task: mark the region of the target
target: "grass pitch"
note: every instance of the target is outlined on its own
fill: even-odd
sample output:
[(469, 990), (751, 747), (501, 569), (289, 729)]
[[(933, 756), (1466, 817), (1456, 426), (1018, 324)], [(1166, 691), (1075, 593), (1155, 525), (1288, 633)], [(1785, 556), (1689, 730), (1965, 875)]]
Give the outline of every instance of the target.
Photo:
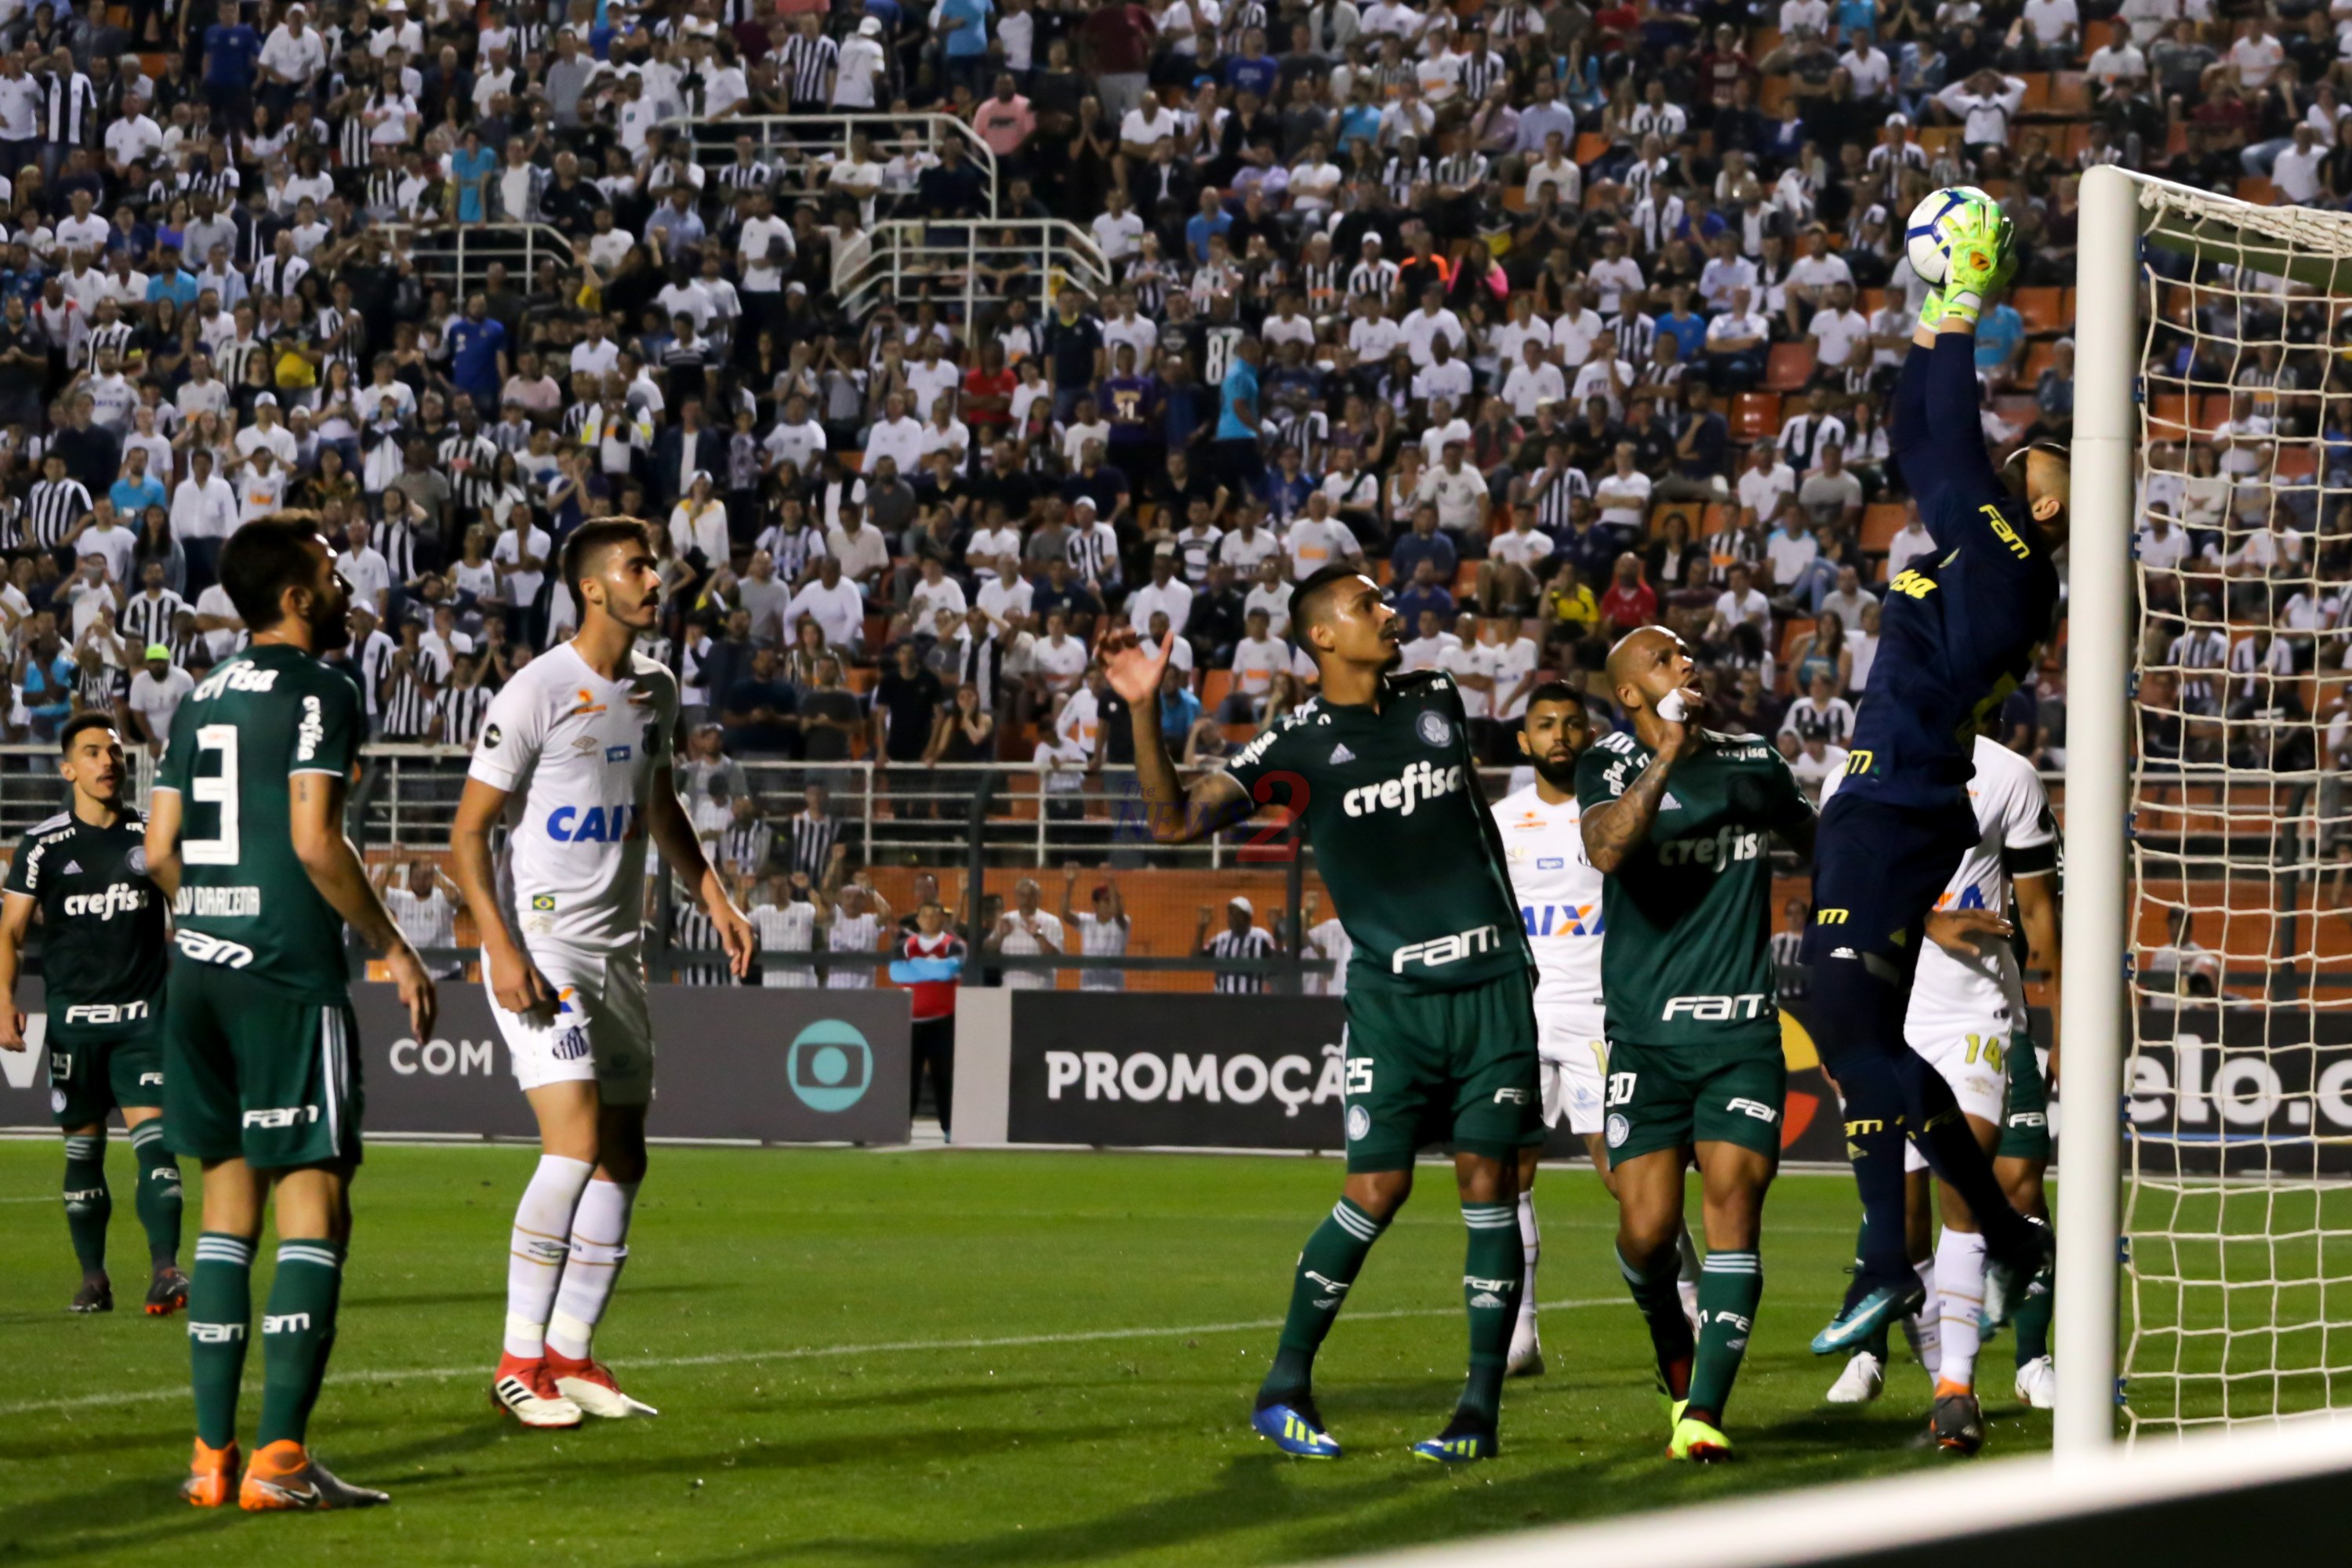
[[(1764, 1302), (1728, 1423), (1740, 1462), (1699, 1472), (1668, 1465), (1643, 1330), (1611, 1260), (1613, 1207), (1589, 1171), (1548, 1170), (1538, 1186), (1547, 1376), (1508, 1387), (1500, 1459), (1456, 1472), (1410, 1459), (1406, 1446), (1443, 1426), (1463, 1373), (1462, 1226), (1447, 1172), (1424, 1166), (1421, 1192), (1378, 1247), (1318, 1367), (1321, 1406), (1349, 1455), (1336, 1465), (1288, 1461), (1246, 1431), (1248, 1401), (1270, 1356), (1297, 1249), (1339, 1186), (1337, 1162), (1283, 1158), (656, 1149), (631, 1237), (633, 1257), (598, 1348), (660, 1419), (531, 1434), (494, 1414), (485, 1394), (502, 1320), (508, 1224), (536, 1153), (521, 1147), (378, 1147), (367, 1158), (332, 1375), (311, 1436), (339, 1473), (394, 1494), (386, 1510), (306, 1518), (194, 1512), (174, 1500), (191, 1433), (183, 1326), (139, 1315), (144, 1250), (128, 1200), (130, 1163), (119, 1139), (110, 1152), (118, 1310), (109, 1318), (68, 1315), (75, 1272), (56, 1197), (61, 1156), (54, 1141), (0, 1142), (0, 1304), (12, 1372), (0, 1402), (0, 1562), (381, 1564), (984, 1564), (1276, 1563), (1434, 1541), (1950, 1462), (1921, 1447), (1927, 1381), (1899, 1350), (1885, 1400), (1857, 1411), (1820, 1403), (1837, 1368), (1805, 1349), (1841, 1296), (1858, 1208), (1850, 1178), (1786, 1174), (1769, 1201)], [(2049, 1421), (2011, 1400), (2007, 1340), (1986, 1353), (1990, 1453), (2045, 1446)], [(255, 1348), (241, 1421), (249, 1442), (263, 1356)], [(254, 1280), (260, 1310), (273, 1247)]]

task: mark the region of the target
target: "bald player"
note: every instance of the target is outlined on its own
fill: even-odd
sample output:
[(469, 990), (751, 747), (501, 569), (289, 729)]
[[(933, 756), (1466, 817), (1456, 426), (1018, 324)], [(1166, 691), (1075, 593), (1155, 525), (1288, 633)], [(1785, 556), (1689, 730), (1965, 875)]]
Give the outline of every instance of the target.
[[(1705, 730), (1691, 654), (1675, 635), (1655, 626), (1632, 632), (1611, 650), (1606, 679), (1632, 726), (1599, 739), (1581, 756), (1575, 774), (1588, 860), (1604, 875), (1602, 983), (1608, 1046), (1602, 1134), (1620, 1206), (1618, 1263), (1651, 1332), (1661, 1391), (1670, 1406), (1669, 1458), (1704, 1463), (1731, 1456), (1722, 1420), (1761, 1298), (1760, 1215), (1780, 1154), (1786, 1082), (1770, 940), (1772, 883), (1769, 841), (1776, 834), (1801, 854), (1813, 845), (1814, 812), (1777, 751), (1762, 740)], [(1676, 1293), (1686, 1171), (1695, 1160), (1702, 1171), (1704, 1255), (1696, 1337)]]

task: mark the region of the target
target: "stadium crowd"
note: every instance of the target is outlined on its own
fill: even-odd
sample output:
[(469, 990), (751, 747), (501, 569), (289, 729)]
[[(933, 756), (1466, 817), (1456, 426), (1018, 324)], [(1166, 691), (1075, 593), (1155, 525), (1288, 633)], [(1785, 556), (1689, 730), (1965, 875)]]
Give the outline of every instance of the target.
[[(1209, 766), (1305, 697), (1313, 669), (1287, 641), (1286, 585), (1331, 560), (1362, 560), (1408, 618), (1407, 663), (1453, 671), (1499, 763), (1528, 689), (1555, 671), (1592, 693), (1612, 637), (1662, 621), (1698, 647), (1721, 724), (1773, 736), (1809, 784), (1836, 768), (1876, 650), (1879, 596), (1927, 537), (1908, 511), (1877, 411), (1921, 294), (1900, 253), (1905, 215), (1936, 185), (1981, 184), (2018, 223), (2022, 284), (1978, 334), (1996, 442), (2066, 435), (2073, 407), (2068, 299), (2080, 170), (2116, 159), (2265, 198), (2334, 205), (2352, 151), (2337, 95), (2352, 27), (2310, 4), (2224, 16), (2201, 0), (1645, 4), (1037, 0), (677, 0), (650, 5), (257, 5), (95, 11), (44, 1), (0, 23), (0, 517), (8, 740), (46, 740), (76, 710), (110, 707), (152, 748), (178, 700), (242, 636), (212, 566), (238, 523), (289, 506), (319, 512), (361, 606), (350, 658), (380, 740), (469, 745), (492, 692), (571, 624), (555, 551), (585, 518), (655, 519), (671, 614), (655, 654), (680, 673), (688, 805), (781, 907), (803, 885), (856, 919), (893, 917), (801, 844), (800, 817), (752, 799), (731, 760), (1033, 763), (1052, 813), (1083, 815), (1087, 775), (1124, 761), (1127, 729), (1088, 650), (1117, 626), (1179, 637), (1165, 721), (1186, 766)], [(2198, 714), (2273, 701), (2268, 675), (2308, 668), (2345, 616), (2337, 521), (2244, 498), (2313, 382), (2268, 355), (2195, 370), (2235, 393), (2152, 463), (2181, 475), (2147, 531), (2181, 587), (2149, 605), (2184, 717), (2148, 736), (2188, 755), (2222, 743)], [(944, 247), (861, 314), (835, 290), (890, 220), (1026, 222), (1066, 216), (1108, 268), (972, 266)], [(964, 118), (993, 173), (959, 140), (858, 122), (829, 155), (771, 154), (770, 115)], [(453, 230), (528, 222), (569, 245), (527, 277), (456, 265)], [(2012, 743), (2050, 763), (2063, 759), (2063, 691), (2054, 666), (2002, 716)], [(2180, 330), (2185, 367), (2212, 341)]]

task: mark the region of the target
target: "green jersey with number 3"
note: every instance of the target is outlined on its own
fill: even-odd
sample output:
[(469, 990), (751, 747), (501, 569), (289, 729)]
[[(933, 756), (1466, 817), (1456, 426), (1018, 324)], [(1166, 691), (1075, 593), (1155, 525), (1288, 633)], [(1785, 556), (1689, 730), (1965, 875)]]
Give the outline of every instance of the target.
[(264, 644), (223, 663), (194, 689), (176, 711), (155, 787), (181, 795), (181, 884), (173, 908), (181, 957), (236, 971), (302, 993), (341, 992), (349, 982), (341, 919), (313, 885), (290, 840), (289, 780), (302, 773), (346, 776), (363, 734), (364, 718), (358, 689), (346, 673), (290, 647)]
[[(1732, 1045), (1778, 1038), (1777, 973), (1770, 954), (1770, 835), (1811, 819), (1813, 810), (1775, 748), (1759, 738), (1707, 732), (1701, 751), (1675, 764), (1650, 835), (1604, 882), (1603, 988), (1609, 1037), (1657, 1045)], [(1603, 736), (1583, 753), (1577, 769), (1577, 792), (1585, 817), (1624, 795), (1655, 756), (1629, 731)]]
[(1423, 993), (1457, 989), (1531, 967), (1532, 961), (1505, 868), (1500, 836), (1480, 794), (1463, 703), (1450, 677), (1427, 671), (1385, 678), (1380, 705), (1337, 706), (1314, 700), (1281, 718), (1234, 757), (1228, 773), (1257, 804), (1288, 807), (1298, 815), (1353, 947), (1348, 987)]

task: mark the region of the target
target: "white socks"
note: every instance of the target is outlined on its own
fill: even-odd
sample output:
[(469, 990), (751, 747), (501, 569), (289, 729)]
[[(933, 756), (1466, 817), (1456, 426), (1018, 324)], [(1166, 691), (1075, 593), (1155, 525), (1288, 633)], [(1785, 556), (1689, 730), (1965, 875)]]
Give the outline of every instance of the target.
[(1979, 1316), (1983, 1302), (1986, 1265), (1985, 1241), (1980, 1234), (1960, 1232), (1947, 1226), (1942, 1233), (1936, 1250), (1935, 1268), (1940, 1302), (1941, 1359), (1937, 1370), (1938, 1382), (1970, 1390), (1980, 1341)]
[(593, 1331), (606, 1308), (627, 1255), (625, 1241), (638, 1184), (589, 1181), (572, 1218), (570, 1252), (545, 1339), (550, 1351), (573, 1360), (587, 1360)]
[(538, 1360), (544, 1354), (544, 1336), (570, 1249), (574, 1216), (593, 1168), (591, 1163), (543, 1153), (520, 1204), (511, 1231), (507, 1320), (503, 1348), (507, 1354), (529, 1360)]
[(1518, 1310), (1517, 1338), (1532, 1339), (1536, 1331), (1537, 1310), (1536, 1284), (1538, 1266), (1540, 1255), (1540, 1238), (1531, 1192), (1522, 1192), (1517, 1199), (1517, 1215), (1523, 1252), (1523, 1286)]

